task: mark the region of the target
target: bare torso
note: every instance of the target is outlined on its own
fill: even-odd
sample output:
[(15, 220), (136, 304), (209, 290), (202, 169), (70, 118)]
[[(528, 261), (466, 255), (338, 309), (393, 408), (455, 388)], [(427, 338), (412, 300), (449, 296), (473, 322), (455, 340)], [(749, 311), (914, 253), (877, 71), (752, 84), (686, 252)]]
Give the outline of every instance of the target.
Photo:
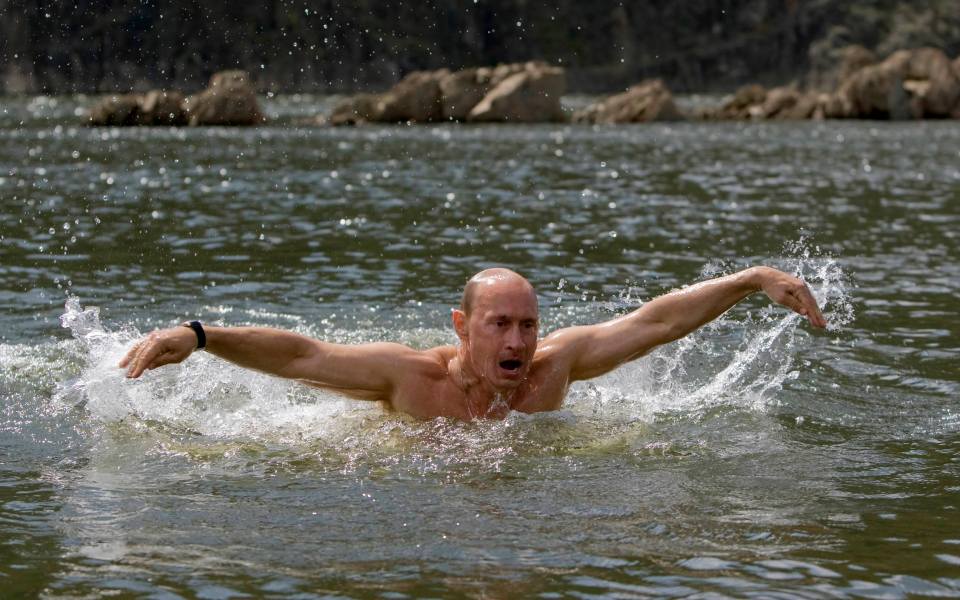
[(412, 354), (404, 359), (410, 361), (409, 375), (394, 388), (387, 403), (390, 408), (421, 418), (448, 417), (466, 420), (478, 418), (504, 418), (511, 410), (529, 413), (553, 410), (560, 408), (569, 386), (568, 370), (560, 368), (550, 349), (537, 350), (528, 375), (518, 387), (512, 390), (491, 395), (479, 382), (462, 374), (456, 347), (444, 346)]

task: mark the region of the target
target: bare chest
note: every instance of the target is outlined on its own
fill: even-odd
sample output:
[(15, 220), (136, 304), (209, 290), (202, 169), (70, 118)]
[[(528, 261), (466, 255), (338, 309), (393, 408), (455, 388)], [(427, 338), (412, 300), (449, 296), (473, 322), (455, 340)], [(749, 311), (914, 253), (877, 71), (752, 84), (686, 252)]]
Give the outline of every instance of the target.
[(445, 417), (467, 420), (482, 418), (503, 419), (512, 411), (531, 413), (558, 409), (562, 405), (568, 386), (567, 378), (549, 377), (547, 373), (534, 371), (526, 381), (513, 391), (493, 395), (485, 394), (477, 389), (465, 389), (450, 377), (406, 382), (395, 391), (391, 398), (391, 408), (419, 418), (428, 419), (438, 417)]

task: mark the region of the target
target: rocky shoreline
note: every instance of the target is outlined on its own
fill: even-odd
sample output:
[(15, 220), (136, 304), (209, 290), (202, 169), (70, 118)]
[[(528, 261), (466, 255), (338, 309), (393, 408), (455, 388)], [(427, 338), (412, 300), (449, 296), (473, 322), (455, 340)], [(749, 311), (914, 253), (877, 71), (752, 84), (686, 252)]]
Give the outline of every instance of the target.
[(143, 94), (129, 94), (109, 96), (103, 99), (88, 111), (87, 126), (248, 126), (266, 122), (248, 74), (242, 71), (223, 71), (213, 75), (207, 88), (199, 93), (188, 96), (177, 90), (153, 90)]
[[(560, 105), (566, 89), (565, 69), (537, 61), (451, 71), (447, 69), (412, 72), (383, 94), (353, 94), (341, 102), (329, 113), (311, 120), (312, 124), (339, 126), (373, 123), (517, 123), (562, 122), (608, 124), (690, 120), (722, 121), (765, 120), (855, 119), (907, 120), (912, 119), (960, 119), (960, 57), (951, 60), (939, 49), (928, 47), (897, 51), (882, 60), (858, 45), (846, 48), (832, 78), (837, 84), (830, 90), (804, 89), (791, 85), (768, 89), (756, 84), (743, 86), (725, 103), (692, 111), (681, 111), (667, 86), (659, 79), (647, 80), (568, 115)], [(207, 89), (189, 97), (178, 91), (155, 90), (142, 95), (109, 96), (91, 109), (87, 124), (105, 126), (148, 125), (254, 125), (266, 122), (247, 74), (239, 70), (214, 74)]]

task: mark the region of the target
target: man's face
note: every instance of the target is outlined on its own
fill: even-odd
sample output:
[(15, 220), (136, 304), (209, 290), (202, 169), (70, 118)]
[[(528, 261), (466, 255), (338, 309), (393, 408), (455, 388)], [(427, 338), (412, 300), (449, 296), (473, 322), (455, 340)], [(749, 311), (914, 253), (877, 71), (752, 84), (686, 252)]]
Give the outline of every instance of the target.
[(508, 280), (484, 286), (477, 294), (470, 314), (458, 331), (472, 369), (493, 388), (504, 389), (516, 388), (527, 376), (536, 350), (538, 331), (538, 309), (536, 297), (529, 285), (522, 281)]

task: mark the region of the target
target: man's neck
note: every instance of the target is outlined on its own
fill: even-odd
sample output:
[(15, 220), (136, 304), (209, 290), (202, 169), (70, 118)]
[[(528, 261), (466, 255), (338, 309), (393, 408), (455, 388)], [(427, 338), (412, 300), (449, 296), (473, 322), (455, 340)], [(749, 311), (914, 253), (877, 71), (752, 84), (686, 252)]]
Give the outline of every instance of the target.
[(468, 359), (459, 351), (457, 357), (452, 360), (449, 370), (454, 381), (463, 393), (463, 398), (467, 411), (471, 418), (482, 418), (490, 416), (501, 416), (513, 408), (513, 402), (518, 392), (517, 388), (502, 390), (490, 385), (489, 380), (476, 373)]

